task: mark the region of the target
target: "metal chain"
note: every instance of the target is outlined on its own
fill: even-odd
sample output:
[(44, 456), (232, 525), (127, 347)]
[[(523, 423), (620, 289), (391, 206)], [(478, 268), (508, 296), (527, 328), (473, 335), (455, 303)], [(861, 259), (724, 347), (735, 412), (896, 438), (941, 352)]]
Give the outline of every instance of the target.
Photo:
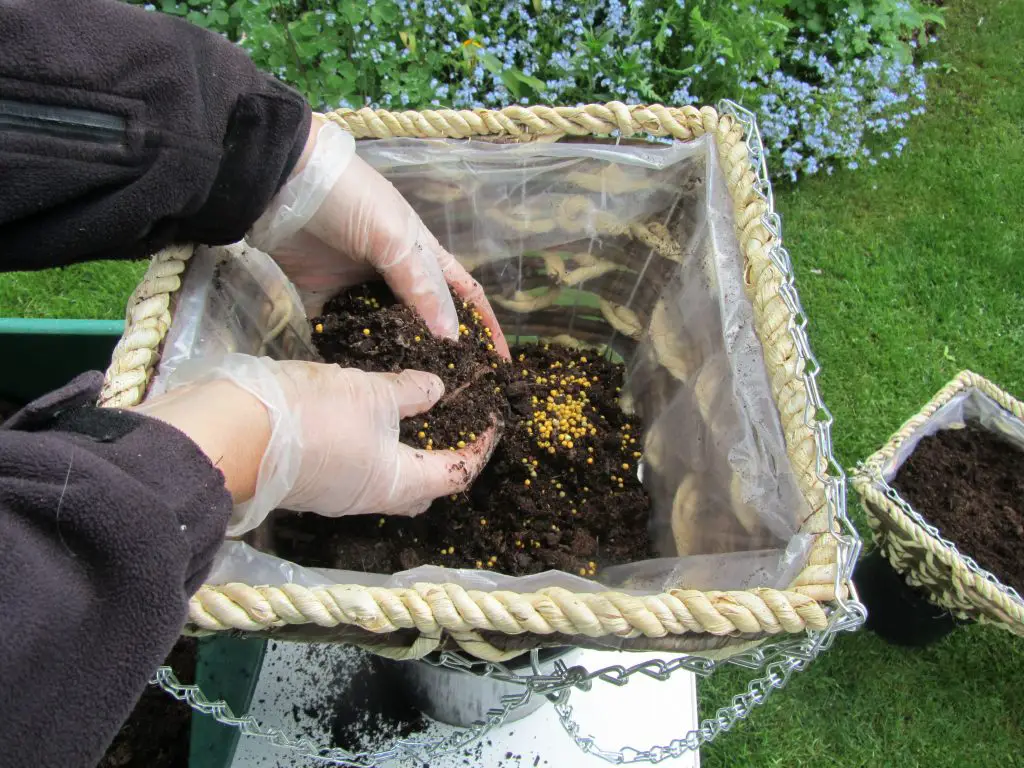
[[(421, 762), (471, 746), (503, 722), (511, 711), (526, 704), (535, 694), (552, 698), (561, 724), (580, 749), (614, 763), (655, 762), (699, 748), (749, 715), (752, 709), (764, 703), (771, 692), (784, 686), (794, 671), (801, 671), (822, 652), (828, 649), (839, 632), (856, 630), (865, 620), (864, 609), (852, 603), (850, 616), (834, 611), (827, 628), (796, 640), (789, 640), (747, 651), (720, 662), (684, 655), (670, 660), (650, 660), (628, 667), (614, 665), (588, 672), (583, 666), (569, 667), (558, 661), (552, 674), (519, 674), (498, 663), (475, 660), (456, 652), (445, 652), (432, 664), (468, 674), (478, 674), (524, 687), (522, 693), (501, 697), (501, 706), (489, 711), (485, 721), (443, 737), (398, 740), (387, 750), (354, 752), (339, 748), (318, 747), (305, 738), (293, 739), (272, 726), (263, 726), (251, 715), (237, 716), (224, 700), (208, 700), (198, 686), (181, 684), (169, 666), (160, 666), (151, 682), (197, 711), (210, 716), (222, 724), (239, 729), (245, 735), (266, 739), (276, 746), (328, 764), (366, 768), (387, 760), (413, 759)], [(579, 725), (573, 722), (567, 694), (574, 688), (589, 692), (595, 680), (622, 687), (636, 674), (663, 681), (682, 669), (703, 678), (707, 678), (722, 664), (754, 669), (766, 668), (766, 675), (749, 683), (747, 691), (734, 697), (732, 706), (720, 709), (713, 720), (704, 720), (699, 727), (667, 745), (643, 750), (627, 747), (617, 753), (599, 748), (592, 737), (580, 735)], [(536, 661), (538, 651), (533, 650), (531, 654)]]
[[(836, 541), (838, 566), (835, 581), (836, 607), (825, 630), (809, 633), (802, 642), (784, 641), (729, 659), (725, 662), (759, 669), (771, 653), (780, 659), (767, 664), (765, 675), (750, 682), (746, 691), (734, 697), (731, 706), (719, 709), (715, 718), (703, 721), (699, 727), (666, 746), (656, 746), (642, 750), (628, 747), (615, 752), (597, 747), (592, 738), (579, 736), (579, 726), (572, 718), (572, 710), (565, 698), (555, 704), (561, 724), (580, 749), (613, 763), (658, 762), (699, 748), (750, 715), (753, 709), (762, 705), (773, 691), (784, 687), (793, 673), (805, 669), (818, 654), (830, 647), (838, 632), (856, 630), (866, 620), (866, 610), (857, 600), (852, 574), (861, 546), (859, 535), (847, 515), (845, 499), (845, 473), (834, 454), (831, 437), (832, 414), (823, 403), (816, 379), (822, 369), (811, 349), (806, 332), (807, 319), (796, 290), (790, 257), (787, 250), (781, 246), (781, 220), (774, 208), (774, 195), (767, 171), (766, 154), (754, 113), (730, 101), (721, 101), (719, 112), (731, 116), (744, 127), (746, 140), (756, 175), (754, 192), (766, 202), (766, 211), (760, 221), (775, 241), (767, 253), (782, 277), (779, 293), (793, 318), (788, 327), (796, 348), (808, 399), (804, 419), (815, 435), (818, 452), (816, 474), (825, 486), (830, 516), (830, 532)], [(701, 676), (710, 675), (718, 664), (708, 661)], [(646, 665), (639, 665), (628, 674), (640, 672)], [(599, 674), (587, 678), (605, 678)]]
[(880, 468), (876, 465), (869, 466), (859, 461), (857, 468), (859, 474), (870, 476), (873, 482), (884, 494), (890, 500), (929, 535), (945, 548), (955, 558), (962, 562), (967, 569), (977, 576), (987, 581), (1024, 608), (1024, 598), (1012, 587), (1001, 582), (994, 574), (983, 568), (971, 557), (960, 552), (956, 544), (942, 536), (940, 531), (912, 508), (884, 478)]
[[(774, 208), (774, 194), (767, 170), (766, 153), (754, 113), (729, 100), (719, 102), (719, 111), (730, 116), (743, 126), (746, 141), (756, 176), (755, 191), (766, 203), (766, 211), (760, 221), (775, 240), (768, 254), (781, 276), (780, 296), (793, 316), (789, 329), (803, 367), (802, 377), (808, 397), (804, 420), (814, 431), (818, 453), (816, 470), (819, 478), (824, 483), (829, 510), (830, 533), (836, 541), (838, 566), (835, 582), (835, 591), (839, 610), (853, 615), (864, 610), (857, 601), (852, 579), (853, 569), (861, 548), (861, 539), (847, 513), (845, 490), (846, 474), (835, 456), (831, 437), (832, 415), (823, 402), (817, 382), (821, 367), (810, 346), (806, 332), (807, 318), (796, 290), (789, 252), (782, 246), (781, 220)], [(843, 596), (847, 590), (850, 595), (849, 600)]]
[[(608, 750), (599, 746), (594, 737), (581, 735), (580, 725), (573, 720), (571, 707), (565, 699), (555, 702), (555, 709), (563, 728), (581, 750), (615, 764), (643, 762), (655, 763), (693, 751), (714, 740), (722, 733), (732, 729), (739, 721), (747, 718), (755, 708), (765, 703), (772, 692), (785, 686), (794, 673), (806, 669), (815, 658), (830, 647), (838, 633), (854, 631), (862, 625), (866, 617), (864, 607), (850, 602), (848, 615), (837, 610), (831, 617), (829, 626), (825, 630), (810, 633), (799, 641), (788, 641), (745, 653), (718, 663), (702, 659), (708, 666), (694, 673), (707, 678), (718, 664), (734, 664), (746, 667), (764, 668), (767, 674), (748, 683), (747, 690), (733, 697), (731, 704), (718, 710), (713, 718), (703, 720), (698, 727), (664, 745), (656, 745), (643, 749), (627, 746), (619, 750)], [(683, 657), (669, 662), (647, 662), (624, 671), (614, 679), (608, 679), (607, 672), (623, 669), (619, 667), (586, 674), (587, 679), (599, 678), (620, 685), (626, 684), (631, 675), (640, 672), (656, 679), (667, 679), (672, 672), (681, 669), (693, 669), (684, 662), (696, 660), (691, 657)]]
[[(781, 246), (781, 221), (774, 209), (774, 194), (768, 177), (765, 151), (754, 113), (730, 101), (721, 101), (718, 111), (731, 116), (745, 128), (745, 137), (756, 174), (755, 193), (765, 201), (767, 209), (760, 222), (775, 239), (768, 255), (782, 276), (779, 293), (793, 317), (789, 329), (798, 353), (808, 400), (804, 418), (815, 435), (818, 453), (815, 471), (825, 487), (831, 535), (837, 546), (836, 598), (825, 629), (782, 640), (718, 661), (693, 656), (647, 661), (628, 667), (615, 665), (592, 671), (556, 662), (553, 674), (538, 674), (537, 651), (531, 651), (534, 673), (520, 675), (501, 664), (473, 659), (456, 652), (444, 652), (433, 664), (467, 674), (479, 674), (524, 687), (521, 694), (503, 697), (500, 706), (488, 712), (487, 720), (443, 738), (399, 740), (385, 751), (353, 753), (339, 748), (317, 748), (306, 739), (293, 740), (271, 727), (263, 727), (252, 716), (236, 717), (224, 701), (208, 701), (196, 686), (180, 685), (169, 667), (160, 667), (153, 682), (174, 696), (225, 725), (238, 728), (244, 734), (268, 739), (275, 745), (327, 763), (367, 768), (375, 763), (398, 758), (413, 758), (422, 761), (467, 747), (501, 724), (512, 710), (525, 704), (534, 695), (543, 695), (553, 701), (560, 724), (581, 750), (615, 764), (644, 762), (655, 763), (698, 749), (732, 728), (787, 684), (792, 675), (807, 668), (818, 655), (830, 647), (839, 633), (855, 631), (866, 621), (866, 611), (858, 600), (851, 576), (861, 548), (861, 540), (846, 511), (845, 473), (834, 454), (831, 436), (832, 414), (825, 406), (816, 383), (821, 367), (811, 349), (806, 332), (807, 319), (796, 290), (789, 252)], [(569, 697), (573, 689), (589, 691), (595, 681), (623, 687), (635, 674), (663, 681), (682, 669), (705, 679), (723, 664), (766, 672), (748, 683), (747, 689), (696, 728), (666, 745), (641, 749), (628, 746), (616, 752), (599, 747), (591, 736), (580, 736), (580, 725), (573, 720)], [(937, 532), (906, 506), (907, 513), (937, 536)], [(996, 582), (968, 558), (963, 558), (971, 568)]]
[(194, 711), (211, 716), (219, 723), (239, 729), (242, 734), (266, 739), (279, 748), (290, 750), (302, 756), (333, 765), (372, 768), (380, 762), (402, 759), (412, 759), (422, 763), (433, 757), (461, 750), (483, 738), (490, 730), (504, 722), (510, 712), (528, 702), (533, 694), (529, 687), (519, 694), (502, 696), (500, 706), (489, 711), (485, 720), (466, 729), (456, 731), (445, 737), (401, 739), (385, 750), (353, 752), (339, 747), (332, 748), (315, 746), (308, 738), (292, 739), (276, 728), (261, 725), (252, 715), (237, 716), (224, 700), (208, 700), (197, 685), (180, 684), (170, 666), (160, 666), (150, 681), (178, 700), (187, 703)]

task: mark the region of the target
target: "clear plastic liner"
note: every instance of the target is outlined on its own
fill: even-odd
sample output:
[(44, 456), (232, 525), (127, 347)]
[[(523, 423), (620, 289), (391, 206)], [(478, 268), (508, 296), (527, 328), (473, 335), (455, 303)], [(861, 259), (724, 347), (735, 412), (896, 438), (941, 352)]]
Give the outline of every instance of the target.
[[(808, 513), (788, 458), (779, 414), (772, 398), (761, 344), (755, 332), (753, 308), (744, 290), (742, 260), (734, 227), (734, 210), (711, 137), (687, 143), (565, 141), (556, 143), (505, 144), (471, 141), (401, 139), (358, 142), (358, 153), (396, 185), (439, 239), (484, 286), (510, 343), (546, 340), (596, 348), (627, 363), (628, 379), (621, 404), (641, 418), (646, 433), (642, 479), (654, 502), (649, 527), (657, 558), (603, 569), (596, 581), (554, 571), (523, 577), (427, 566), (393, 575), (305, 568), (274, 557), (269, 521), (244, 542), (226, 542), (208, 581), (269, 584), (410, 586), (417, 582), (452, 582), (469, 589), (531, 591), (555, 585), (582, 592), (617, 588), (646, 594), (672, 588), (722, 589), (785, 588), (802, 569), (812, 537), (797, 530)], [(157, 383), (183, 359), (227, 350), (309, 358), (309, 336), (295, 291), (282, 289), (283, 277), (268, 258), (244, 246), (201, 250), (180, 294)], [(280, 305), (291, 302), (285, 321)], [(285, 338), (273, 336), (275, 321)]]
[(453, 569), (427, 565), (389, 575), (356, 571), (305, 567), (259, 550), (242, 541), (226, 541), (217, 554), (207, 583), (216, 584), (239, 582), (255, 585), (279, 586), (292, 583), (311, 588), (336, 584), (360, 584), (365, 586), (411, 588), (418, 583), (456, 583), (464, 588), (484, 591), (505, 590), (524, 593), (557, 586), (581, 593), (606, 591), (610, 587), (640, 594), (654, 594), (673, 587), (702, 590), (745, 590), (759, 588), (783, 588), (791, 582), (803, 567), (801, 563), (776, 550), (653, 560), (616, 566), (604, 570), (599, 581), (559, 571), (550, 571), (519, 577), (475, 569)]
[(198, 247), (191, 259), (173, 308), (173, 320), (166, 336), (160, 362), (150, 390), (150, 396), (163, 392), (169, 376), (184, 361), (193, 358), (215, 356), (234, 352), (283, 359), (315, 360), (317, 356), (312, 344), (311, 331), (296, 289), (269, 256), (243, 243), (222, 247)]
[(921, 440), (943, 430), (964, 428), (968, 422), (974, 422), (989, 430), (999, 433), (1012, 443), (1024, 450), (1024, 423), (1009, 413), (984, 393), (976, 389), (969, 388), (954, 396), (944, 405), (934, 412), (916, 432), (900, 446), (892, 458), (882, 466), (882, 476), (887, 483), (891, 483), (906, 460), (916, 449)]

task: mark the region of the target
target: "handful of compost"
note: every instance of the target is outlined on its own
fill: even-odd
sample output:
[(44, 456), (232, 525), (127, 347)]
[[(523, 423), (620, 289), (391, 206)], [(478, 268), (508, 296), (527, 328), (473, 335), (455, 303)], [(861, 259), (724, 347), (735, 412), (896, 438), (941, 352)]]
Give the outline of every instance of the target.
[[(244, 494), (238, 495), (228, 534), (235, 537), (259, 525), (273, 508), (309, 511), (332, 517), (372, 512), (413, 515), (423, 511), (435, 497), (463, 491), (484, 465), (496, 439), (496, 429), (482, 424), (478, 438), (445, 457), (399, 443), (400, 421), (426, 412), (445, 394), (446, 382), (409, 364), (390, 372), (367, 372), (318, 363), (294, 361), (278, 362), (267, 357), (238, 354), (228, 341), (222, 347), (185, 361), (166, 375), (166, 394), (141, 410), (212, 438), (210, 426), (199, 423), (187, 404), (190, 390), (231, 401), (244, 400), (253, 407), (247, 423), (253, 437), (235, 451), (249, 456), (242, 469), (259, 471)], [(417, 319), (423, 338), (458, 340), (461, 334), (452, 291), (460, 304), (474, 299), (494, 351), (508, 355), (506, 345), (480, 286), (438, 242), (394, 187), (355, 154), (353, 138), (333, 125), (315, 119), (304, 152), (290, 178), (247, 237), (253, 246), (271, 255), (297, 287), (307, 311), (320, 307), (325, 297), (378, 273)]]
[[(234, 537), (258, 526), (273, 508), (315, 512), (330, 517), (373, 512), (411, 516), (424, 511), (435, 497), (463, 491), (485, 465), (495, 437), (493, 428), (477, 443), (456, 454), (431, 454), (399, 443), (399, 420), (425, 412), (441, 398), (445, 385), (433, 374), (410, 370), (399, 374), (371, 373), (327, 364), (298, 361), (281, 361), (231, 353), (219, 358), (189, 360), (173, 373), (169, 393), (137, 409), (186, 431), (201, 446), (205, 444), (203, 414), (194, 408), (194, 392), (198, 387), (209, 408), (219, 408), (215, 398), (223, 398), (225, 408), (238, 399), (234, 387), (252, 396), (256, 420), (261, 406), (269, 424), (251, 434), (265, 443), (252, 497), (236, 505), (227, 533)], [(252, 450), (252, 445), (234, 446), (236, 453)], [(234, 386), (210, 387), (217, 382)]]
[(469, 489), (436, 498), (425, 513), (414, 518), (360, 515), (332, 521), (312, 516), (279, 516), (273, 524), (273, 540), (276, 553), (298, 564), (392, 574), (428, 564), (520, 575), (554, 569), (593, 579), (601, 566), (646, 559), (652, 553), (646, 526), (650, 502), (635, 473), (643, 440), (642, 429), (617, 407), (624, 368), (594, 352), (550, 344), (528, 344), (516, 349), (512, 362), (499, 357), (482, 315), (470, 302), (455, 301), (460, 322), (458, 343), (429, 336), (417, 314), (397, 302), (382, 283), (359, 286), (328, 302), (323, 314), (313, 319), (313, 342), (325, 360), (365, 370), (395, 372), (412, 367), (438, 375), (447, 391), (428, 413), (401, 420), (401, 441), (430, 455), (456, 456), (487, 441), (496, 417), (500, 422), (501, 444)]
[(423, 320), (412, 308), (399, 303), (385, 284), (378, 282), (360, 285), (327, 302), (323, 314), (312, 319), (314, 345), (323, 360), (344, 367), (380, 373), (425, 372), (440, 380), (444, 392), (425, 414), (409, 414), (401, 421), (400, 434), (403, 442), (432, 454), (442, 451), (456, 454), (485, 443), (489, 452), (493, 447), (495, 430), (506, 421), (509, 407), (503, 389), (510, 365), (496, 350), (493, 330), (476, 306), (453, 293), (458, 320), (458, 340), (453, 340), (432, 335)]
[(476, 305), (493, 333), (496, 350), (507, 358), (509, 350), (481, 286), (440, 243), (394, 186), (356, 154), (354, 137), (315, 115), (305, 150), (296, 169), (273, 203), (246, 236), (250, 244), (271, 255), (298, 288), (308, 315), (319, 312), (325, 300), (348, 288), (380, 276), (403, 304), (415, 308), (432, 334), (456, 340), (458, 321), (448, 290)]

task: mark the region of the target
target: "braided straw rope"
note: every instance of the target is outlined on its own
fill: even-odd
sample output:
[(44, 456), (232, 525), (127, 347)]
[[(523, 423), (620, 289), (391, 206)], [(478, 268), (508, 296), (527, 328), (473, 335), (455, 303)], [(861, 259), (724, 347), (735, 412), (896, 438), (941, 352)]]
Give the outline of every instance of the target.
[(921, 429), (937, 411), (962, 392), (975, 390), (987, 396), (1017, 419), (1024, 420), (1024, 405), (988, 380), (970, 371), (963, 371), (940, 391), (921, 411), (906, 422), (879, 451), (872, 455), (852, 478), (853, 486), (862, 498), (875, 541), (894, 568), (905, 577), (910, 585), (922, 588), (933, 602), (963, 619), (975, 619), (985, 623), (993, 623), (1018, 635), (1024, 635), (1024, 602), (1001, 590), (998, 585), (968, 566), (960, 553), (924, 528), (886, 494), (891, 489), (882, 476), (882, 468), (891, 461), (903, 445)]
[(153, 370), (159, 358), (159, 349), (171, 324), (170, 297), (181, 287), (181, 276), (193, 252), (193, 246), (172, 246), (155, 255), (141, 282), (130, 297), (127, 307), (125, 332), (113, 351), (112, 358), (99, 399), (99, 405), (107, 407), (130, 407), (142, 401), (147, 390)]
[[(382, 110), (339, 110), (325, 116), (359, 138), (407, 137), (554, 140), (564, 136), (650, 135), (690, 141), (709, 133), (715, 136), (721, 164), (733, 199), (739, 240), (746, 262), (746, 281), (775, 399), (783, 416), (788, 452), (811, 511), (800, 530), (815, 535), (807, 565), (787, 590), (709, 591), (674, 589), (658, 595), (636, 596), (619, 592), (575, 593), (557, 587), (532, 593), (468, 591), (454, 584), (417, 584), (410, 588), (383, 588), (349, 585), (308, 588), (293, 584), (276, 587), (238, 584), (204, 585), (190, 601), (189, 618), (192, 631), (204, 632), (236, 629), (255, 633), (288, 625), (355, 626), (383, 635), (402, 629), (416, 629), (419, 637), (407, 648), (371, 646), (374, 650), (399, 658), (417, 658), (438, 648), (445, 633), (470, 654), (497, 661), (522, 651), (504, 652), (484, 640), (480, 632), (560, 634), (588, 637), (667, 637), (700, 634), (715, 635), (797, 633), (827, 626), (826, 604), (836, 598), (837, 551), (818, 467), (815, 437), (804, 421), (806, 398), (797, 348), (788, 332), (794, 321), (778, 294), (783, 277), (768, 257), (775, 237), (759, 222), (768, 207), (755, 189), (756, 177), (739, 122), (708, 107), (629, 106), (613, 102), (579, 107), (515, 106), (500, 110), (435, 110), (395, 113)], [(126, 334), (115, 353), (100, 404), (123, 407), (141, 402), (170, 319), (167, 309), (190, 251), (169, 249), (157, 256), (130, 305)], [(639, 335), (643, 324), (629, 308), (609, 304), (600, 308), (609, 323), (624, 333)], [(679, 260), (678, 246), (666, 248), (661, 225), (632, 228), (627, 232), (670, 259)], [(684, 361), (670, 354), (680, 376)]]
[[(827, 622), (820, 604), (799, 593), (765, 589), (724, 592), (675, 589), (661, 595), (635, 596), (619, 592), (577, 593), (555, 587), (531, 593), (469, 591), (455, 584), (416, 584), (411, 588), (381, 588), (352, 585), (334, 585), (310, 588), (292, 584), (256, 587), (235, 583), (217, 586), (204, 585), (191, 600), (189, 619), (200, 631), (234, 630), (259, 631), (291, 624), (313, 623), (325, 627), (351, 625), (379, 634), (415, 628), (422, 638), (438, 639), (445, 630), (475, 655), (495, 659), (505, 652), (466, 647), (468, 641), (484, 630), (516, 635), (524, 633), (547, 635), (557, 633), (595, 638), (610, 635), (625, 638), (644, 636), (654, 638), (690, 633), (705, 633), (715, 635), (792, 633), (824, 628)], [(471, 644), (490, 645), (478, 639)]]

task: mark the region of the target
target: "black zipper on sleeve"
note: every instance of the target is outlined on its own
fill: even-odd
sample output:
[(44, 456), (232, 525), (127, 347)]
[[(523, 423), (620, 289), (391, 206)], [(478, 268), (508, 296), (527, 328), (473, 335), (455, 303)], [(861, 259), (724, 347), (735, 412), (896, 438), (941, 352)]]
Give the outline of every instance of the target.
[(76, 140), (104, 144), (122, 144), (127, 142), (127, 122), (123, 117), (106, 113), (83, 109), (34, 104), (25, 102), (0, 99), (0, 131), (15, 131), (20, 133), (45, 135), (56, 138)]

